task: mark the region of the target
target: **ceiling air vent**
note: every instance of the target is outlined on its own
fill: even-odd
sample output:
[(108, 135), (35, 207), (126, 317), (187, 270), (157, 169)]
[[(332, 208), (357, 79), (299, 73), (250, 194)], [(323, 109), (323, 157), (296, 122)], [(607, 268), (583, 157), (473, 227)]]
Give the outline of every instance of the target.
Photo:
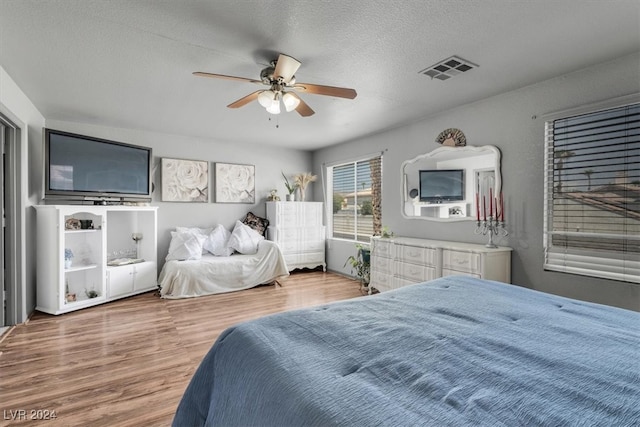
[(479, 66), (466, 60), (456, 56), (451, 57), (441, 61), (419, 72), (420, 73), (439, 80), (446, 80), (457, 75), (478, 67)]

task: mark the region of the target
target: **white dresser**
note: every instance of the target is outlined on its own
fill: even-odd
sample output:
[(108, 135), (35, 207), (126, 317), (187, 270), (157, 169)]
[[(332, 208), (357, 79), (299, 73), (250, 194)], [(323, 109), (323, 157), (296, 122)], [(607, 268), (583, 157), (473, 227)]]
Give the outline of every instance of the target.
[(288, 202), (267, 202), (266, 214), (270, 224), (267, 233), (268, 239), (277, 243), (282, 252), (288, 267), (289, 271), (300, 268), (315, 268), (321, 265), (326, 271), (325, 252), (325, 228), (323, 224), (323, 202)]
[(408, 285), (451, 275), (464, 275), (510, 283), (511, 279), (511, 247), (488, 248), (483, 245), (402, 237), (386, 238), (375, 237), (371, 239), (370, 286), (382, 292)]

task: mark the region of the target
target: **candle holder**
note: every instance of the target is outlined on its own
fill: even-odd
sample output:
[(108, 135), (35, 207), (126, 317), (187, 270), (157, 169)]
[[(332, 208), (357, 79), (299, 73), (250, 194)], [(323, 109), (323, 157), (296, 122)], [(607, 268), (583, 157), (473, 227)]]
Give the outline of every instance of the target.
[(493, 242), (493, 236), (505, 237), (508, 236), (508, 232), (505, 227), (505, 222), (497, 219), (490, 216), (489, 218), (482, 221), (478, 220), (476, 230), (475, 228), (474, 234), (480, 234), (485, 235), (489, 234), (489, 242), (485, 246), (489, 248), (495, 248), (499, 247)]

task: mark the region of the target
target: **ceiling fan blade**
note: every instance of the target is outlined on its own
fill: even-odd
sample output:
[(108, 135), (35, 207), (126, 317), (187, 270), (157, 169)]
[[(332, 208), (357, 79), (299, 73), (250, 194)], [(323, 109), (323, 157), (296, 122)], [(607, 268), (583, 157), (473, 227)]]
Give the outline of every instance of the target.
[(294, 97), (298, 99), (299, 103), (297, 107), (295, 109), (301, 116), (306, 117), (310, 116), (316, 113), (315, 112), (315, 111), (310, 108), (308, 104), (307, 104), (296, 94), (292, 92), (286, 92), (292, 95)]
[(298, 91), (313, 94), (337, 97), (345, 98), (349, 99), (353, 99), (358, 95), (354, 89), (337, 87), (327, 86), (305, 83), (297, 83), (292, 87)]
[(301, 65), (299, 61), (294, 58), (284, 54), (280, 54), (278, 58), (274, 72), (274, 77), (276, 78), (281, 77), (287, 84)]
[(263, 82), (261, 80), (257, 80), (240, 77), (218, 74), (202, 72), (193, 72), (192, 74), (196, 76), (214, 78), (218, 78), (222, 79), (239, 81), (244, 82), (254, 83), (258, 83), (262, 84)]
[(227, 106), (229, 108), (238, 108), (243, 106), (257, 99), (258, 95), (262, 92), (264, 92), (262, 90), (258, 90), (242, 98), (241, 98)]

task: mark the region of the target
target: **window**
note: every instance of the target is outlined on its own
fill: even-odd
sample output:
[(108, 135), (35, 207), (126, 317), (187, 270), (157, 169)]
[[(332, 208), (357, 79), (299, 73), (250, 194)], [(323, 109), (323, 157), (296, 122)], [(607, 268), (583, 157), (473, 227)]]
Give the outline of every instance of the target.
[(327, 205), (331, 207), (331, 225), (332, 237), (368, 242), (372, 235), (379, 235), (382, 227), (381, 214), (381, 177), (382, 155), (377, 156), (362, 160), (328, 167), (329, 186), (331, 193)]
[(640, 103), (546, 122), (545, 207), (544, 241), (545, 253), (545, 269), (636, 283), (640, 283)]

